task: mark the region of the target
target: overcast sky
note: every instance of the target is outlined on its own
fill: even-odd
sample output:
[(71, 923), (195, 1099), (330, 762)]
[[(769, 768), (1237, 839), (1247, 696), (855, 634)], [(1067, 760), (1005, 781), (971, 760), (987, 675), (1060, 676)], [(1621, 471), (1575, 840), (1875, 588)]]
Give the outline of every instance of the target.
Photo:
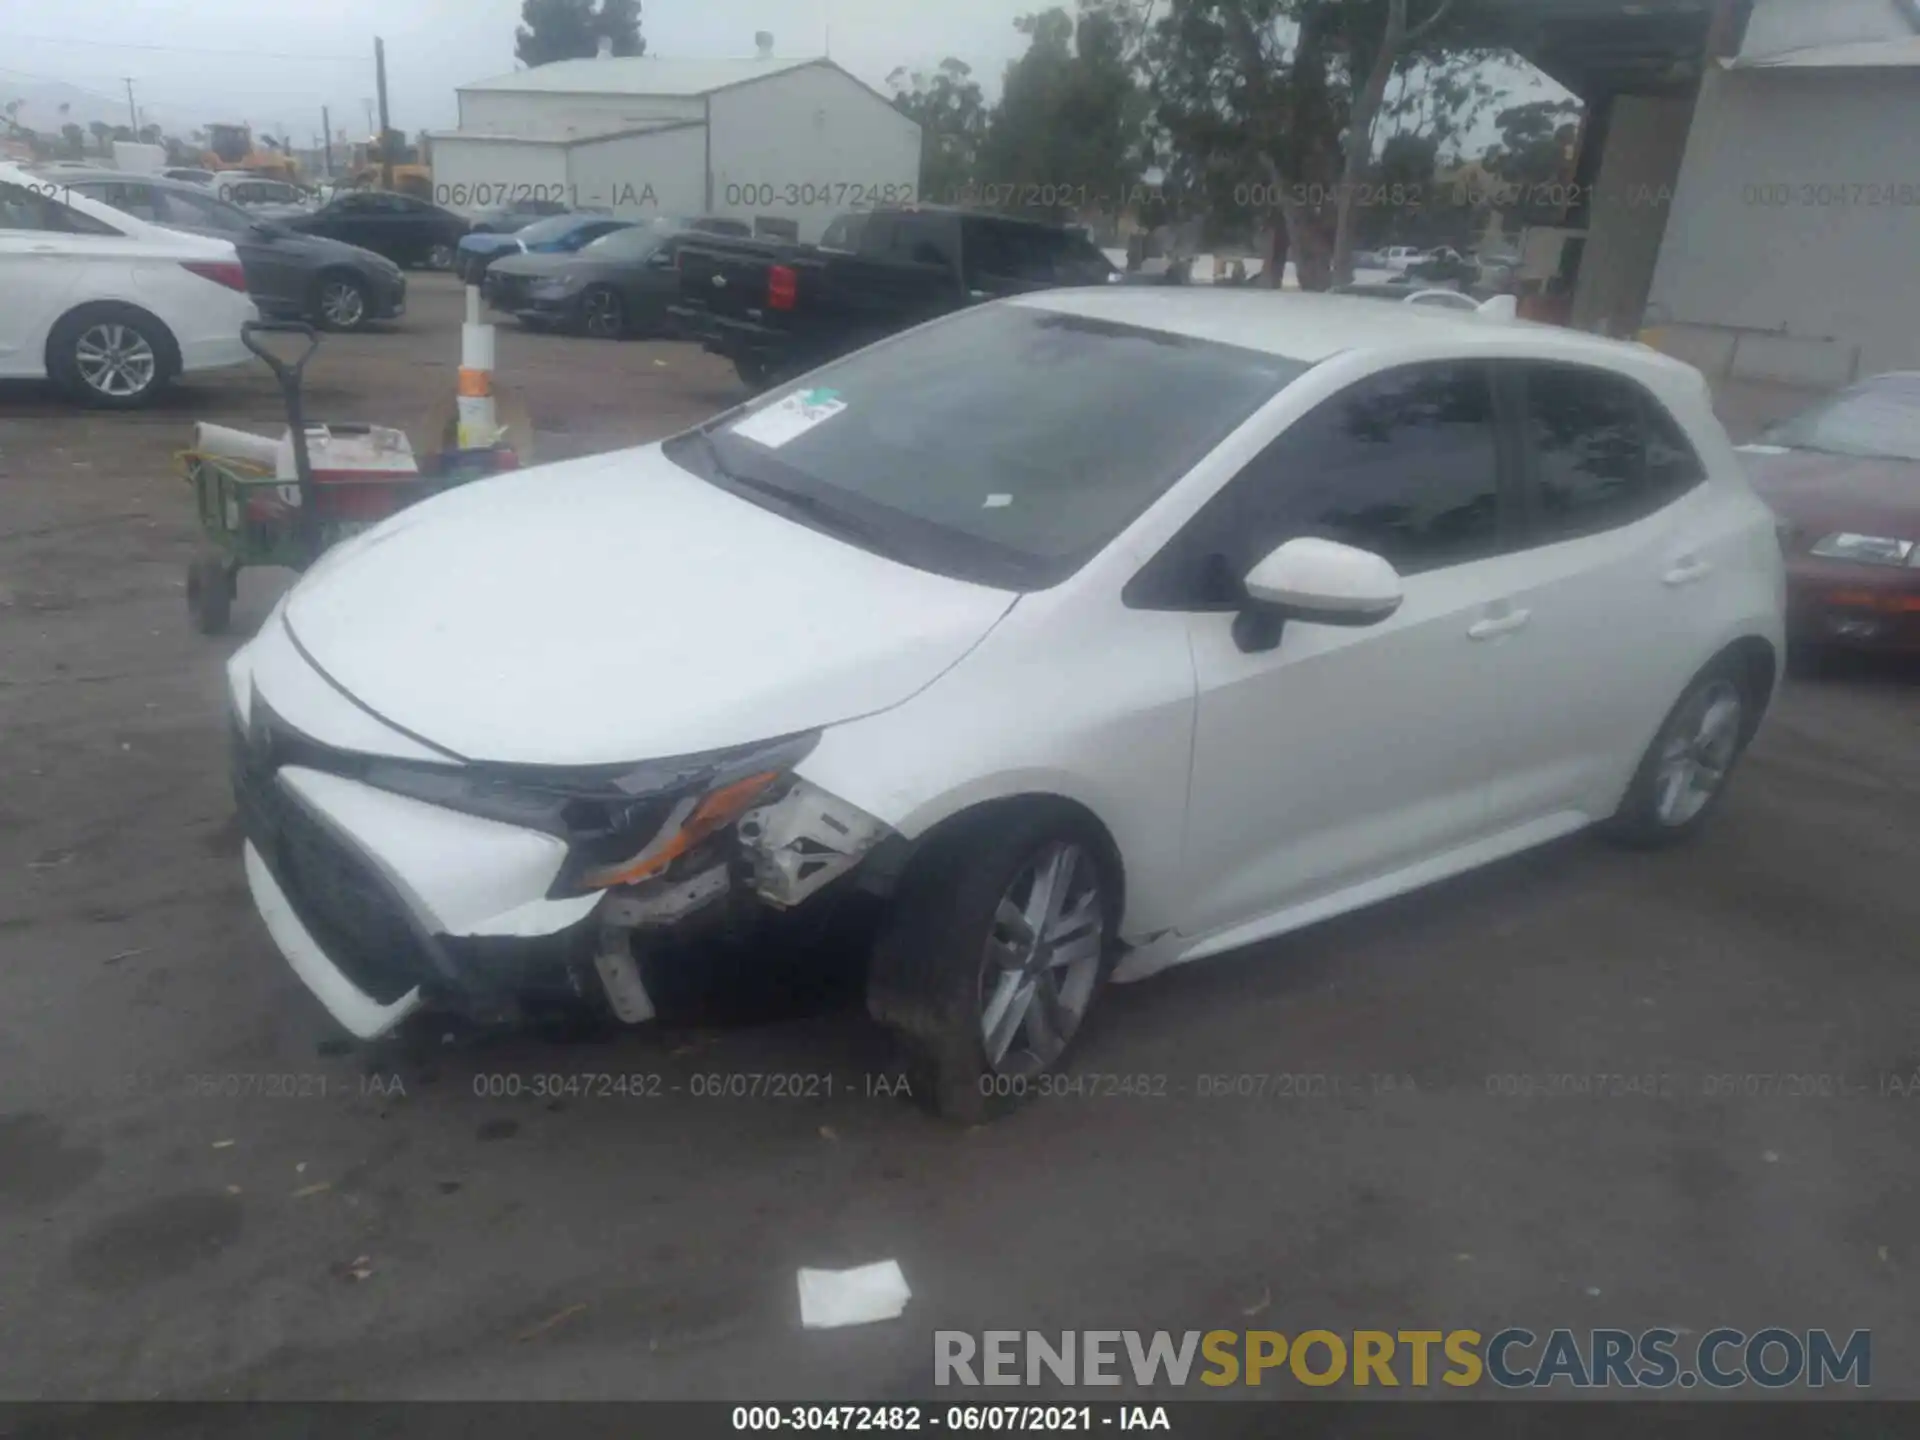
[[(366, 104), (374, 95), (372, 39), (385, 39), (392, 122), (408, 132), (455, 125), (455, 86), (510, 71), (521, 0), (329, 0), (287, 6), (244, 0), (0, 0), (0, 102), (60, 82), (85, 90), (118, 121), (126, 114), (125, 76), (133, 78), (136, 101), (171, 130), (185, 131), (214, 121), (243, 120), (304, 147), (321, 133), (320, 107), (331, 106), (334, 129), (369, 134)], [(831, 50), (832, 57), (878, 89), (896, 66), (928, 68), (950, 54), (969, 63), (992, 95), (1005, 64), (1026, 48), (1012, 23), (1017, 15), (1046, 7), (1045, 0), (642, 0), (642, 29), (651, 54), (678, 57), (749, 56), (756, 30), (772, 32), (779, 56), (813, 56)], [(22, 121), (46, 124), (29, 111)]]

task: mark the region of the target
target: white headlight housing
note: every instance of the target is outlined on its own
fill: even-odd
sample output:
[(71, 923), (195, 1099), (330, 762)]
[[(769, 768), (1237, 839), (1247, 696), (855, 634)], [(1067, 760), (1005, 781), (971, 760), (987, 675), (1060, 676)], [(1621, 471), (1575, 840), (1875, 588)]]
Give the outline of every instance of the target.
[(1916, 563), (1916, 543), (1912, 540), (1838, 532), (1821, 537), (1811, 548), (1811, 554), (1820, 557), (1875, 565), (1904, 566)]

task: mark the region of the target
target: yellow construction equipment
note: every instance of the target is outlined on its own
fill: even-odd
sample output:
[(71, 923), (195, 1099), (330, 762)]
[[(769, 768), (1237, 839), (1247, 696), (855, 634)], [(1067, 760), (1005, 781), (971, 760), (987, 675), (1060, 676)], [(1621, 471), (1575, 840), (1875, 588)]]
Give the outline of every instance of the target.
[(208, 144), (202, 158), (203, 168), (216, 171), (241, 171), (298, 183), (299, 164), (290, 156), (275, 150), (256, 146), (250, 125), (236, 123), (215, 123), (207, 126)]
[[(391, 188), (395, 191), (432, 201), (431, 167), (421, 163), (417, 148), (404, 142), (395, 131)], [(383, 149), (378, 138), (352, 144), (347, 175), (349, 184), (356, 188), (383, 188)]]

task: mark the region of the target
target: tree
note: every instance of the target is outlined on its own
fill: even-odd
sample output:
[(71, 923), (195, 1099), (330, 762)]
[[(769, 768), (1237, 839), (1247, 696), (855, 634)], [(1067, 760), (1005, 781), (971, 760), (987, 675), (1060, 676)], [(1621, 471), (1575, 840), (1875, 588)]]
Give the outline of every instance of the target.
[(112, 127), (104, 122), (96, 120), (89, 123), (88, 131), (93, 136), (99, 152), (104, 155), (110, 154), (110, 146), (112, 135)]
[(949, 56), (930, 74), (897, 67), (887, 78), (896, 110), (921, 125), (922, 137), (919, 194), (936, 202), (949, 203), (972, 187), (979, 178), (980, 151), (987, 131), (989, 112), (969, 65)]
[(86, 133), (78, 123), (68, 122), (61, 126), (61, 134), (66, 158), (79, 159), (84, 157), (86, 148)]
[(636, 56), (645, 53), (645, 42), (640, 33), (640, 0), (523, 0), (522, 25), (516, 32), (516, 57), (530, 67), (568, 59), (595, 57), (602, 37), (610, 41), (613, 55)]
[(1510, 196), (1522, 223), (1541, 223), (1559, 212), (1552, 186), (1566, 182), (1579, 134), (1580, 103), (1570, 100), (1529, 102), (1502, 110), (1496, 117), (1501, 139), (1484, 153), (1482, 164), (1497, 180), (1504, 199)]
[[(1409, 18), (1410, 0), (1171, 0), (1170, 12), (1156, 22), (1151, 48), (1158, 115), (1176, 146), (1203, 163), (1215, 186), (1230, 175), (1235, 195), (1279, 220), (1264, 280), (1277, 285), (1286, 251), (1295, 255), (1302, 284), (1315, 289), (1350, 275), (1356, 200), (1373, 164), (1374, 132), (1394, 76), (1434, 66), (1457, 77), (1474, 69), (1498, 44), (1503, 16), (1485, 0), (1418, 0), (1420, 15)], [(1476, 90), (1466, 82), (1460, 92), (1470, 99)]]
[(1018, 18), (1015, 26), (1030, 39), (1026, 53), (1007, 67), (1001, 102), (991, 117), (982, 149), (982, 168), (989, 185), (1006, 188), (1015, 200), (1035, 199), (1047, 211), (1122, 210), (1146, 163), (1145, 133), (1152, 103), (1136, 79), (1138, 56), (1125, 5), (1084, 0), (1076, 16), (1059, 7)]
[(161, 126), (151, 123), (142, 127), (138, 133), (138, 138), (141, 143), (155, 145), (161, 145), (165, 143)]

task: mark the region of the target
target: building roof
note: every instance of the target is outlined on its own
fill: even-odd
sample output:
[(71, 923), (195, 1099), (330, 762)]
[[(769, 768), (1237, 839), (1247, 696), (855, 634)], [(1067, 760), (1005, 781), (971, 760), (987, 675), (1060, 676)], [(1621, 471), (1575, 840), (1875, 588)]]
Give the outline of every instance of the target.
[(1729, 68), (1743, 70), (1766, 69), (1840, 69), (1920, 67), (1920, 35), (1897, 39), (1864, 41), (1812, 47), (1776, 53), (1739, 58), (1729, 62)]
[(666, 59), (650, 56), (598, 57), (554, 62), (458, 87), (462, 91), (638, 95), (694, 98), (810, 65), (833, 63), (822, 58)]
[(705, 121), (697, 119), (618, 123), (599, 126), (569, 127), (561, 133), (536, 135), (454, 129), (429, 132), (429, 140), (457, 142), (464, 141), (566, 147), (704, 127)]
[(1434, 343), (1467, 351), (1483, 348), (1591, 363), (1686, 380), (1698, 379), (1693, 368), (1638, 343), (1606, 339), (1571, 329), (1434, 306), (1387, 304), (1367, 296), (1188, 286), (1115, 286), (1042, 291), (1006, 302), (1204, 339), (1316, 364), (1342, 352), (1397, 350)]

